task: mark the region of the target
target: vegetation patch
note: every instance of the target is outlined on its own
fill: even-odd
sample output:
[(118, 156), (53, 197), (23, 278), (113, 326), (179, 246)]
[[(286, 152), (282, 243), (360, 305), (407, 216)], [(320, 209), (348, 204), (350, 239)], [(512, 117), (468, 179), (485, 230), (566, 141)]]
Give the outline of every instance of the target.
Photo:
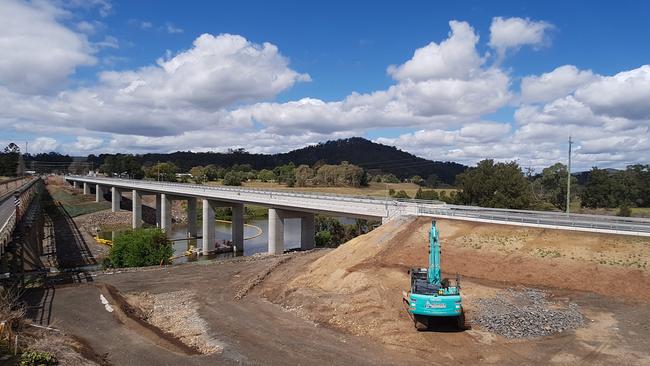
[(110, 208), (110, 202), (94, 202), (94, 196), (85, 196), (79, 193), (73, 192), (61, 186), (55, 186), (49, 185), (48, 189), (53, 199), (61, 204), (70, 217), (75, 217), (104, 210)]
[(113, 242), (109, 255), (110, 265), (114, 267), (136, 267), (157, 265), (170, 263), (170, 258), (173, 254), (173, 248), (164, 231), (156, 228), (142, 228), (140, 229), (124, 231), (117, 236)]

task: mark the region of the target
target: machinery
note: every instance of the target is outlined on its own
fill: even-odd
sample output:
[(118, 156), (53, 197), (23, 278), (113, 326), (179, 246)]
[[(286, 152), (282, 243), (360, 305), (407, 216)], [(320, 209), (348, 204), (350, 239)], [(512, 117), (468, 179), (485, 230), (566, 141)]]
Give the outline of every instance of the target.
[(440, 244), (435, 220), (433, 220), (429, 235), (429, 268), (414, 268), (409, 271), (411, 278), (411, 288), (409, 292), (403, 292), (403, 300), (417, 330), (426, 330), (437, 320), (441, 317), (455, 317), (457, 328), (461, 330), (465, 328), (465, 322), (460, 291), (460, 279), (458, 275), (454, 281), (447, 278), (441, 280), (440, 255)]

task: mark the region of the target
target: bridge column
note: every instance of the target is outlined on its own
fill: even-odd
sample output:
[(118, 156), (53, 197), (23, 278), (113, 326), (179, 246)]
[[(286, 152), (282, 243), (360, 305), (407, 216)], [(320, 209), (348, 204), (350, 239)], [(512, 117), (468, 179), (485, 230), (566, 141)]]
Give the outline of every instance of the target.
[(161, 226), (161, 194), (156, 194), (155, 212), (156, 218), (156, 227), (160, 228)]
[(301, 250), (309, 250), (315, 248), (315, 215), (312, 213), (305, 213), (301, 218)]
[(76, 189), (78, 188), (78, 183), (77, 181), (73, 181), (73, 188)]
[(197, 234), (197, 198), (189, 198), (187, 205), (187, 216), (188, 220), (187, 233), (188, 237), (196, 238)]
[(95, 201), (96, 202), (101, 202), (103, 194), (103, 187), (98, 184), (96, 184)]
[(235, 248), (237, 252), (244, 252), (244, 204), (232, 204), (232, 223), (231, 227), (232, 239), (232, 243)]
[(281, 210), (270, 208), (268, 211), (268, 229), (269, 233), (268, 254), (274, 255), (275, 254), (284, 254), (284, 219), (281, 214)]
[(168, 233), (171, 231), (172, 221), (172, 213), (171, 215), (172, 201), (171, 196), (167, 194), (161, 194), (161, 229)]
[(121, 193), (117, 187), (111, 187), (112, 199), (111, 198), (112, 206), (112, 212), (118, 212), (120, 209), (121, 197)]
[(141, 193), (136, 190), (132, 190), (132, 229), (140, 228), (142, 225), (142, 197)]
[(86, 195), (90, 195), (90, 185), (86, 182), (84, 182), (83, 185), (83, 194)]
[(214, 249), (215, 241), (215, 212), (214, 208), (211, 203), (208, 199), (202, 199), (202, 208), (203, 212), (202, 219), (202, 254), (207, 255), (210, 250)]

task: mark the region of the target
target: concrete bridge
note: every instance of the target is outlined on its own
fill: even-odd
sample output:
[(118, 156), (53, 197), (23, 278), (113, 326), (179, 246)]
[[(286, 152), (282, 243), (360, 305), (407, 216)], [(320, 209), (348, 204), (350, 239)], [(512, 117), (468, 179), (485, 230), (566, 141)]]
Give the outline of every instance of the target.
[(161, 182), (82, 176), (66, 176), (65, 180), (88, 195), (94, 190), (97, 203), (103, 199), (104, 194), (110, 192), (113, 212), (119, 211), (122, 193), (130, 192), (132, 199), (132, 228), (139, 228), (142, 224), (142, 197), (146, 195), (155, 196), (156, 223), (164, 231), (170, 230), (172, 221), (171, 209), (173, 200), (187, 200), (188, 228), (188, 236), (197, 237), (197, 213), (198, 201), (202, 201), (202, 252), (206, 253), (214, 250), (215, 242), (215, 207), (230, 207), (232, 211), (232, 241), (237, 251), (243, 251), (244, 239), (244, 204), (269, 207), (268, 252), (272, 254), (284, 253), (284, 223), (286, 219), (297, 218), (301, 219), (301, 249), (310, 249), (314, 247), (315, 226), (314, 217), (315, 213), (366, 219), (376, 219), (386, 221), (395, 216), (408, 213), (416, 214), (418, 206), (398, 201), (365, 198), (272, 191)]
[(156, 195), (156, 223), (164, 230), (171, 229), (171, 208), (173, 200), (186, 200), (188, 215), (188, 236), (197, 237), (197, 202), (201, 199), (203, 212), (202, 229), (202, 253), (213, 251), (215, 245), (214, 228), (215, 207), (231, 207), (233, 212), (232, 241), (238, 251), (243, 251), (244, 205), (257, 205), (269, 208), (268, 252), (272, 254), (284, 253), (284, 220), (298, 217), (301, 221), (301, 249), (310, 249), (314, 247), (314, 214), (319, 213), (328, 215), (380, 220), (384, 222), (401, 215), (413, 215), (499, 224), (625, 235), (650, 236), (650, 220), (646, 219), (574, 214), (568, 215), (563, 213), (500, 209), (450, 205), (439, 202), (415, 200), (402, 200), (251, 189), (109, 178), (83, 176), (66, 176), (65, 180), (82, 189), (85, 194), (91, 194), (91, 187), (95, 190), (96, 200), (101, 201), (104, 192), (111, 192), (113, 212), (119, 210), (122, 194), (129, 191), (132, 195), (133, 229), (142, 225), (142, 195)]

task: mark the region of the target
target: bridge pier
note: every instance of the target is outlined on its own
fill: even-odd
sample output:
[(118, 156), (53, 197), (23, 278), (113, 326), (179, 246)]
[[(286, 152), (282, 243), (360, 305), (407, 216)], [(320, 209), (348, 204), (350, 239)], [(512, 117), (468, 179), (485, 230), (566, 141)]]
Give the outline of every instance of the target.
[(167, 194), (161, 194), (161, 208), (160, 212), (161, 218), (161, 229), (168, 233), (171, 231), (172, 221), (172, 214), (171, 210), (172, 206), (172, 197)]
[(215, 241), (215, 211), (210, 200), (206, 199), (202, 199), (202, 208), (203, 212), (202, 221), (202, 254), (207, 255), (209, 251), (213, 248)]
[(111, 198), (112, 206), (111, 208), (112, 212), (118, 212), (120, 209), (121, 198), (121, 194), (120, 190), (116, 187), (111, 187)]
[(103, 198), (104, 190), (102, 186), (98, 184), (96, 184), (95, 198), (95, 202), (101, 202)]
[(156, 223), (156, 227), (159, 228), (161, 227), (161, 204), (162, 206), (161, 199), (161, 194), (158, 193), (154, 196), (156, 196), (155, 209)]
[(83, 185), (83, 194), (86, 195), (90, 195), (90, 184), (86, 182), (84, 182)]
[(188, 199), (187, 206), (187, 233), (188, 237), (196, 238), (197, 234), (197, 198), (193, 197)]
[(78, 188), (78, 183), (77, 181), (73, 181), (73, 188), (76, 189)]
[(132, 228), (135, 229), (142, 227), (142, 197), (141, 193), (136, 190), (132, 190)]
[(270, 208), (268, 216), (269, 220), (268, 227), (269, 235), (268, 254), (283, 254), (285, 249), (284, 238), (284, 223), (285, 219), (294, 218), (301, 218), (301, 249), (306, 250), (313, 249), (315, 245), (315, 221), (313, 213), (276, 209)]

